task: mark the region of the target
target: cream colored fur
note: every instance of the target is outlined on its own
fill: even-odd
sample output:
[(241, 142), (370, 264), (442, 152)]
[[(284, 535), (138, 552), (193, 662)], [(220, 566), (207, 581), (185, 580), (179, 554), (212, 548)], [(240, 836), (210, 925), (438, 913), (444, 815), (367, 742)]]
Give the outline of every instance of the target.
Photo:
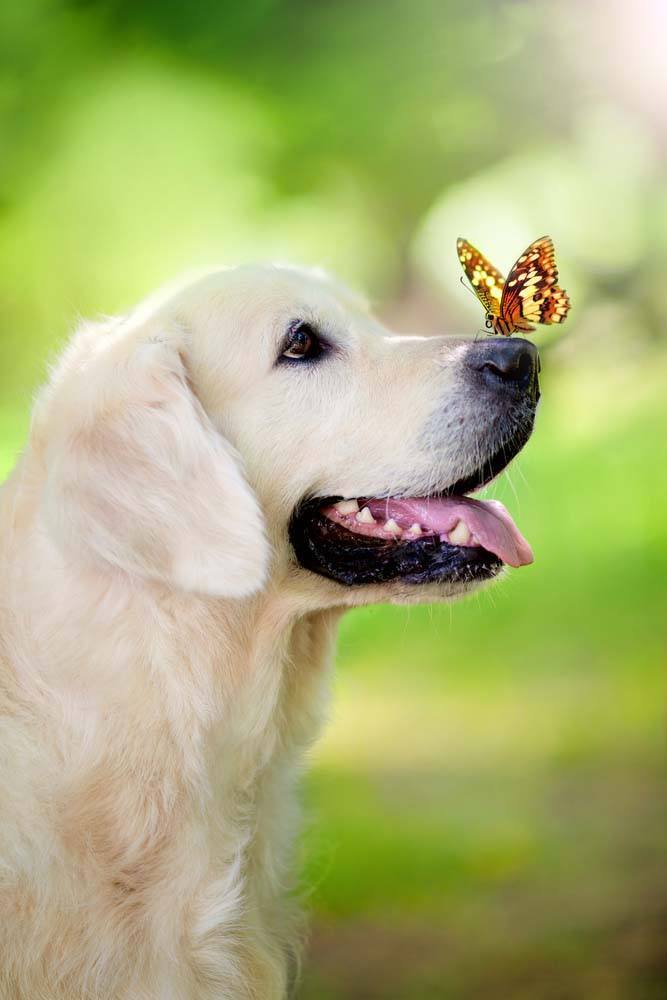
[[(291, 850), (298, 818), (293, 788), (299, 760), (318, 732), (326, 706), (329, 656), (338, 618), (347, 606), (379, 600), (447, 599), (462, 588), (393, 586), (347, 589), (296, 568), (290, 554), (286, 529), (293, 508), (306, 493), (354, 496), (386, 490), (419, 493), (458, 477), (474, 457), (476, 420), (458, 377), (465, 344), (448, 340), (395, 337), (382, 328), (350, 293), (316, 273), (261, 267), (216, 272), (120, 318), (79, 329), (37, 400), (27, 450), (0, 495), (0, 997), (5, 1000), (274, 1000), (285, 996), (298, 952), (299, 920), (289, 896), (293, 883)], [(275, 364), (288, 324), (299, 317), (318, 325), (336, 343), (336, 356), (311, 369)], [(466, 438), (452, 415), (467, 416)]]

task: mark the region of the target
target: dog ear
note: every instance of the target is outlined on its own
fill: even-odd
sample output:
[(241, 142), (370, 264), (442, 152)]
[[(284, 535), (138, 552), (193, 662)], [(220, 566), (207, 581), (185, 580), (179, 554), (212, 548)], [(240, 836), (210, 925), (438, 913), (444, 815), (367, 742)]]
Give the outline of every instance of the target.
[[(259, 589), (265, 577), (269, 554), (260, 507), (243, 474), (238, 454), (212, 424), (192, 389), (177, 338), (155, 337), (119, 347), (111, 334), (111, 347), (104, 346), (77, 370), (65, 357), (66, 376), (53, 389), (43, 409), (42, 425), (57, 412), (58, 434), (46, 429), (48, 478), (43, 508), (49, 528), (61, 546), (128, 573), (188, 591), (215, 596), (242, 597)], [(66, 412), (64, 423), (59, 409), (61, 402)]]

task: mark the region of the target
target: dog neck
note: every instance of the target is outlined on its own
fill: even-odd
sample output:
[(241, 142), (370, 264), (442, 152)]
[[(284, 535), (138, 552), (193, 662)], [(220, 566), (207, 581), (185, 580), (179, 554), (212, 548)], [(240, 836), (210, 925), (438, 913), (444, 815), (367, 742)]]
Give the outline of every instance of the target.
[[(197, 967), (196, 951), (215, 939), (219, 981), (228, 967), (260, 996), (283, 996), (289, 955), (293, 950), (298, 918), (283, 901), (291, 883), (291, 858), (297, 813), (293, 786), (298, 772), (295, 762), (318, 735), (327, 700), (329, 654), (341, 610), (301, 612), (282, 584), (270, 586), (259, 596), (238, 601), (203, 598), (69, 564), (41, 532), (15, 524), (3, 537), (12, 550), (0, 554), (7, 572), (0, 583), (0, 649), (8, 701), (22, 705), (26, 736), (9, 765), (21, 773), (21, 797), (55, 819), (38, 851), (44, 870), (27, 873), (26, 893), (37, 895), (50, 867), (67, 858), (61, 877), (68, 879), (72, 915), (62, 933), (79, 942), (76, 953), (84, 966), (99, 968), (107, 995), (122, 995), (129, 943), (105, 915), (134, 900), (148, 967), (154, 955), (173, 956), (178, 968)], [(31, 762), (21, 748), (28, 744), (53, 747)], [(170, 885), (171, 913), (164, 914), (164, 885)], [(93, 914), (85, 904), (92, 897), (106, 902)], [(56, 917), (43, 910), (44, 935)], [(44, 573), (27, 572), (40, 565)]]

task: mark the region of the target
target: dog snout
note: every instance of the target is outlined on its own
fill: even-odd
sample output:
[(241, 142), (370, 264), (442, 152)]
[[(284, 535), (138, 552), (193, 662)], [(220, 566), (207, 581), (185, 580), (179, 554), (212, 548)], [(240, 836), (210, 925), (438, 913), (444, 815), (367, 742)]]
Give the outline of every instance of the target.
[(539, 397), (539, 382), (538, 377), (540, 369), (539, 354), (533, 342), (517, 338), (504, 338), (496, 340), (487, 339), (473, 343), (466, 354), (465, 366), (479, 377), (487, 387), (497, 393), (527, 394), (534, 403)]

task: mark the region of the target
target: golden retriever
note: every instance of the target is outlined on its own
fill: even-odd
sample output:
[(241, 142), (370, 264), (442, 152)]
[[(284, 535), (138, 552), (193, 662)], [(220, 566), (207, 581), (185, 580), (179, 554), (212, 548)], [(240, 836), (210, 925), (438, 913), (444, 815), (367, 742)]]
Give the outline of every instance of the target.
[(339, 617), (346, 608), (371, 602), (441, 601), (461, 595), (503, 568), (531, 562), (531, 550), (501, 504), (467, 497), (506, 465), (531, 434), (538, 393), (538, 354), (528, 342), (502, 338), (473, 341), (393, 335), (346, 289), (320, 274), (273, 265), (216, 271), (118, 318), (79, 328), (36, 402), (27, 448), (0, 494), (0, 997), (5, 1000), (276, 1000), (288, 993), (300, 936), (298, 912), (290, 900), (292, 848), (297, 820), (294, 787), (304, 749), (316, 738), (326, 704), (330, 653)]

